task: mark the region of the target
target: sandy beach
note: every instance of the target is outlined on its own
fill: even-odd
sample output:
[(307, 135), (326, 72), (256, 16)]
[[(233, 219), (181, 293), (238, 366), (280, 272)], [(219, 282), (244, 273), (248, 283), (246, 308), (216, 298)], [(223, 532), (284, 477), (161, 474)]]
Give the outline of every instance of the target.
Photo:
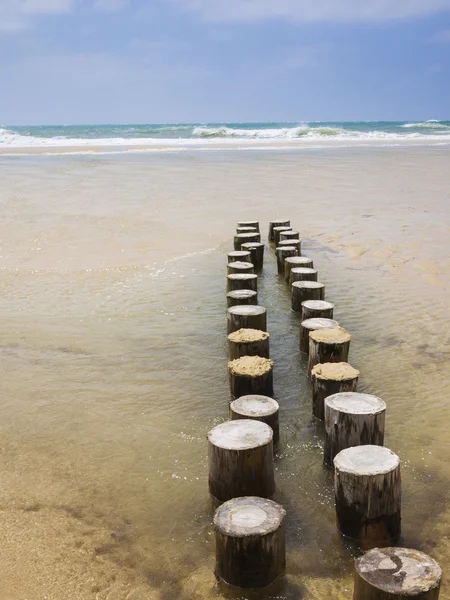
[[(95, 145), (81, 155), (78, 148), (1, 148), (0, 346), (2, 377), (0, 470), (3, 482), (1, 489), (0, 600), (162, 600), (231, 598), (214, 579), (213, 506), (208, 496), (206, 432), (227, 418), (229, 395), (226, 373), (225, 268), (236, 220), (259, 219), (266, 237), (268, 220), (285, 215), (301, 232), (303, 254), (312, 258), (326, 289), (326, 298), (336, 304), (335, 317), (352, 335), (350, 363), (361, 372), (360, 391), (376, 394), (387, 403), (386, 445), (401, 456), (404, 491), (402, 544), (428, 552), (445, 567), (441, 600), (450, 600), (450, 580), (445, 568), (450, 560), (450, 443), (447, 424), (450, 353), (449, 289), (450, 279), (450, 147), (438, 144), (367, 145), (333, 140), (307, 143), (283, 140), (281, 150), (272, 143), (218, 143), (168, 149), (167, 145), (107, 148)], [(287, 509), (287, 580), (263, 598), (351, 599), (354, 546), (335, 531), (332, 478), (322, 465), (323, 431), (311, 418), (310, 391), (298, 349), (298, 316), (292, 313), (285, 283), (278, 277), (273, 252), (266, 247), (266, 266), (259, 282), (260, 303), (267, 308), (277, 398), (280, 404), (281, 440), (276, 465), (276, 497)], [(259, 600), (264, 596), (253, 591), (246, 598)]]

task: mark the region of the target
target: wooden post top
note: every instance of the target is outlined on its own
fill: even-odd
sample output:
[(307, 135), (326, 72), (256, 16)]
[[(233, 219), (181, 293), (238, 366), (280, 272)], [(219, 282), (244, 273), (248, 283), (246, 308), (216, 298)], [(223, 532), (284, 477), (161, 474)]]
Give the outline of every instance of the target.
[(262, 242), (246, 242), (242, 244), (241, 243), (241, 248), (246, 248), (247, 250), (260, 248), (260, 247), (264, 246), (264, 243)]
[[(302, 306), (309, 309), (316, 310), (323, 310), (334, 309), (335, 305), (332, 303), (326, 301), (320, 300), (307, 300), (302, 302)], [(299, 257), (292, 257), (295, 258), (301, 258)], [(290, 259), (285, 259), (286, 261)]]
[(382, 413), (386, 410), (386, 405), (384, 401), (378, 397), (373, 395), (355, 392), (343, 392), (331, 395), (325, 398), (325, 405), (342, 413), (355, 414), (353, 415), (366, 414), (370, 414), (374, 415)]
[(306, 274), (313, 274), (318, 272), (317, 270), (312, 268), (306, 267), (294, 267), (291, 269), (291, 273)]
[(269, 333), (257, 329), (247, 328), (242, 328), (228, 335), (228, 340), (232, 342), (239, 343), (247, 343), (259, 341), (267, 339), (271, 336)]
[(274, 363), (271, 359), (265, 358), (258, 356), (243, 356), (239, 358), (228, 362), (228, 366), (229, 372), (233, 375), (241, 375), (251, 377), (259, 377), (271, 371)]
[(399, 597), (419, 597), (420, 594), (425, 593), (439, 586), (442, 574), (441, 568), (435, 560), (424, 553), (414, 549), (393, 547), (377, 548), (370, 550), (355, 561), (355, 569), (359, 576), (373, 587)]
[[(301, 245), (301, 240), (299, 239), (286, 239), (284, 240), (279, 240), (278, 245), (278, 247), (290, 246), (291, 245), (296, 246), (296, 247)], [(308, 261), (311, 261), (313, 259), (308, 259)]]
[(316, 281), (294, 281), (292, 284), (293, 287), (298, 288), (314, 289), (325, 288), (324, 284)]
[(293, 228), (288, 225), (278, 225), (280, 226), (275, 226), (274, 225), (273, 230), (278, 232), (292, 230), (292, 229)]
[(359, 377), (360, 372), (349, 364), (345, 362), (338, 363), (320, 363), (314, 366), (310, 374), (321, 380), (325, 380), (342, 381), (351, 380)]
[(257, 295), (257, 292), (256, 292), (252, 290), (240, 289), (242, 290), (237, 290), (231, 291), (227, 293), (227, 297), (229, 297), (237, 299), (247, 299), (253, 297)]
[(335, 328), (339, 326), (339, 323), (335, 320), (327, 318), (319, 317), (314, 318), (306, 319), (301, 322), (302, 327), (313, 330), (321, 329), (326, 328)]
[(238, 221), (237, 224), (238, 227), (247, 226), (255, 227), (259, 227), (259, 221)]
[(400, 459), (394, 452), (382, 446), (372, 445), (362, 445), (344, 449), (336, 455), (333, 462), (336, 469), (340, 472), (345, 472), (360, 476), (386, 474), (398, 468), (400, 464)]
[(290, 224), (290, 220), (288, 219), (277, 219), (269, 221), (269, 224), (275, 226), (283, 224), (282, 225)]
[(237, 233), (235, 234), (235, 238), (239, 238), (237, 239), (242, 240), (249, 239), (247, 240), (252, 241), (250, 238), (260, 235), (258, 231), (256, 230), (253, 232)]
[(248, 269), (254, 267), (253, 263), (249, 262), (241, 261), (235, 261), (227, 264), (228, 267), (231, 267), (235, 269)]
[(247, 316), (254, 316), (264, 314), (267, 310), (263, 307), (258, 305), (236, 305), (228, 309), (228, 313), (236, 315)]
[[(257, 279), (258, 276), (256, 274), (248, 273), (239, 273), (235, 274), (231, 274), (227, 275), (228, 278), (232, 280), (253, 280)], [(229, 263), (232, 264), (237, 264), (235, 263)]]
[(267, 396), (259, 395), (244, 395), (230, 403), (230, 407), (235, 413), (253, 418), (257, 417), (259, 418), (269, 416), (276, 413), (279, 409), (279, 405), (277, 401)]
[(338, 326), (333, 328), (325, 329), (324, 328), (311, 331), (309, 335), (310, 339), (311, 339), (317, 342), (332, 343), (345, 343), (351, 341), (351, 335), (343, 328)]
[(225, 449), (238, 451), (252, 449), (266, 445), (272, 441), (273, 437), (273, 429), (268, 425), (260, 421), (249, 419), (239, 419), (227, 421), (214, 427), (208, 434), (208, 440), (213, 446)]
[(292, 245), (283, 245), (281, 246), (277, 246), (275, 250), (276, 252), (291, 251), (295, 251), (297, 250), (296, 246)]
[(227, 253), (227, 257), (239, 258), (243, 258), (250, 257), (250, 254), (248, 250), (244, 251), (240, 250), (234, 250)]
[[(305, 257), (296, 256), (292, 257), (287, 257), (284, 261), (290, 264), (297, 265), (308, 264), (312, 262), (312, 259)], [(289, 240), (284, 240), (287, 241)]]
[(244, 496), (246, 497), (234, 498), (224, 503), (216, 510), (214, 518), (214, 524), (215, 528), (225, 535), (233, 537), (245, 537), (255, 535), (263, 536), (276, 531), (280, 526), (286, 514), (285, 509), (280, 505), (270, 500), (254, 496)]

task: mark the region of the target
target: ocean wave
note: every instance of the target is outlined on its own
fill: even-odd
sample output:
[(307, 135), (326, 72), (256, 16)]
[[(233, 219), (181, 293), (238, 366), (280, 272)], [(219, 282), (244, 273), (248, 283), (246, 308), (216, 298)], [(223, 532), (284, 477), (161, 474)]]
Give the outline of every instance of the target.
[(444, 122), (436, 120), (428, 120), (428, 121), (413, 123), (406, 123), (401, 125), (402, 128), (413, 129), (411, 128), (424, 129), (439, 130), (446, 131), (450, 131), (450, 126), (448, 122)]
[(344, 135), (347, 133), (345, 129), (334, 127), (325, 126), (321, 127), (311, 127), (307, 125), (300, 125), (293, 127), (267, 128), (254, 129), (242, 128), (233, 128), (225, 126), (212, 127), (208, 126), (198, 126), (194, 128), (193, 135), (200, 138), (217, 138), (248, 139), (292, 139), (310, 136), (331, 136)]

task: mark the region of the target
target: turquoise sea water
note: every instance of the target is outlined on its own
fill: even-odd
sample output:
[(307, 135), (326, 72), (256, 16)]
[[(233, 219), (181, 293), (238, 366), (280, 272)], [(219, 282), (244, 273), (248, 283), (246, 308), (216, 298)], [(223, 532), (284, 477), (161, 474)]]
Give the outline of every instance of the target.
[(435, 140), (450, 141), (450, 121), (427, 120), (419, 122), (400, 121), (396, 122), (377, 121), (361, 122), (293, 122), (252, 123), (160, 124), (91, 125), (14, 126), (6, 125), (0, 127), (0, 147), (58, 146), (83, 145), (81, 146), (100, 145), (158, 143), (165, 140), (175, 141), (242, 140), (286, 140), (309, 139), (374, 140)]

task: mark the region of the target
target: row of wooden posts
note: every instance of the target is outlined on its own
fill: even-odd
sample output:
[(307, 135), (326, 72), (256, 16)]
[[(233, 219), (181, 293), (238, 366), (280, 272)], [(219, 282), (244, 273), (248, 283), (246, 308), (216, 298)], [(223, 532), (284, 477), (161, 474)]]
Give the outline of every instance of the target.
[[(438, 599), (441, 577), (441, 567), (430, 557), (416, 550), (392, 546), (399, 540), (401, 521), (401, 482), (399, 457), (383, 445), (384, 439), (386, 404), (376, 396), (356, 392), (359, 372), (348, 363), (351, 335), (333, 319), (334, 304), (325, 301), (325, 285), (320, 283), (312, 259), (301, 256), (300, 232), (294, 231), (286, 219), (270, 222), (268, 241), (274, 245), (279, 273), (283, 275), (290, 290), (293, 311), (301, 313), (299, 351), (309, 355), (307, 373), (312, 385), (312, 415), (325, 422), (324, 463), (334, 469), (336, 518), (338, 529), (343, 535), (355, 539), (366, 553), (355, 561), (354, 600), (392, 600), (406, 597), (433, 600)], [(270, 356), (266, 309), (257, 303), (257, 273), (263, 269), (264, 251), (258, 221), (239, 222), (234, 240), (234, 250), (228, 253), (227, 280), (227, 321), (229, 356), (228, 365), (231, 397), (230, 420), (215, 427), (209, 432), (209, 489), (213, 497), (221, 503), (214, 516), (216, 542), (216, 575), (225, 582), (240, 587), (264, 587), (285, 573), (284, 507), (270, 500), (275, 490), (273, 455), (279, 440), (278, 402), (273, 398), (273, 363)]]

